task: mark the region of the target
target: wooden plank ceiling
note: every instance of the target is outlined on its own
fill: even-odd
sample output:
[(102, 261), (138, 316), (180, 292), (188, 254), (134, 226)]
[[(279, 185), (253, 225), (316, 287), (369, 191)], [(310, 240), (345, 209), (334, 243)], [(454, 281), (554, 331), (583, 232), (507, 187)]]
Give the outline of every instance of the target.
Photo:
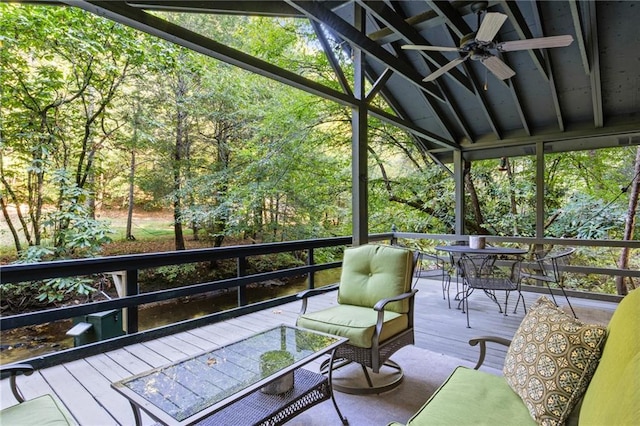
[[(460, 56), (458, 52), (402, 50), (404, 44), (458, 47), (462, 37), (477, 30), (478, 18), (471, 1), (295, 1), (175, 1), (161, 0), (115, 1), (69, 1), (64, 3), (80, 7), (196, 50), (202, 53), (346, 105), (355, 105), (350, 82), (346, 81), (332, 50), (325, 47), (343, 90), (332, 89), (153, 16), (150, 12), (156, 10), (219, 14), (234, 14), (294, 17), (311, 20), (321, 42), (328, 46), (327, 33), (349, 55), (353, 49), (361, 49), (365, 54), (367, 77), (373, 86), (372, 96), (382, 96), (391, 109), (371, 108), (370, 115), (395, 124), (410, 132), (418, 146), (443, 162), (451, 162), (453, 150), (461, 150), (467, 160), (534, 154), (537, 141), (544, 143), (545, 153), (640, 144), (640, 32), (636, 27), (640, 19), (640, 1), (490, 1), (486, 12), (500, 12), (508, 17), (493, 40), (501, 42), (570, 34), (574, 40), (568, 47), (502, 52), (498, 57), (516, 73), (507, 80), (496, 79), (479, 61), (468, 59), (433, 81), (425, 82), (424, 77)], [(357, 8), (365, 15), (365, 29), (361, 32), (354, 21)]]

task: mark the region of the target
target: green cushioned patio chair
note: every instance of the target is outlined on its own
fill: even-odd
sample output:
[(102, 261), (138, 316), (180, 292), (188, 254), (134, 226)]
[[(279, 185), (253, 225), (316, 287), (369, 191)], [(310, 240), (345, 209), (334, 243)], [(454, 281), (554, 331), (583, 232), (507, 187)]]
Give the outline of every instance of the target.
[[(321, 366), (326, 373), (331, 367), (335, 370), (354, 362), (361, 365), (366, 379), (366, 385), (346, 385), (332, 379), (334, 389), (347, 393), (366, 394), (385, 392), (399, 385), (403, 377), (403, 372), (399, 365), (388, 359), (392, 354), (403, 347), (414, 343), (413, 313), (415, 290), (411, 287), (413, 273), (418, 256), (411, 251), (401, 247), (369, 244), (345, 249), (340, 284), (302, 292), (298, 295), (303, 301), (301, 313), (297, 320), (297, 326), (349, 338), (348, 342), (338, 348), (334, 357), (340, 361), (335, 364), (328, 360)], [(307, 299), (310, 295), (328, 291), (338, 287), (338, 304), (323, 310), (307, 313)], [(369, 371), (375, 374), (373, 381)], [(380, 371), (385, 365), (385, 372)]]
[(76, 425), (71, 415), (61, 403), (48, 394), (43, 395), (29, 400), (25, 400), (16, 383), (16, 376), (21, 373), (28, 375), (32, 374), (34, 370), (30, 364), (16, 364), (7, 366), (0, 366), (0, 372), (3, 376), (10, 373), (10, 382), (11, 390), (18, 403), (18, 404), (5, 408), (0, 411), (0, 424), (4, 425), (21, 426), (31, 426), (35, 425), (42, 426)]

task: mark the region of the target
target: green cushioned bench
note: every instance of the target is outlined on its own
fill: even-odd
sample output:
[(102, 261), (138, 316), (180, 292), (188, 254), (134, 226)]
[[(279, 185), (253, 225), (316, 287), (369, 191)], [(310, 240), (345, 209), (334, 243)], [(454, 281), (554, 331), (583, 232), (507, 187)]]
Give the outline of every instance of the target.
[(577, 402), (574, 409), (562, 417), (559, 423), (546, 419), (536, 423), (522, 397), (512, 389), (505, 377), (477, 370), (482, 361), (487, 340), (497, 342), (504, 339), (481, 339), (472, 343), (481, 343), (481, 359), (475, 370), (459, 366), (444, 383), (408, 422), (406, 426), (439, 425), (516, 425), (555, 424), (570, 424), (602, 426), (607, 425), (640, 425), (640, 290), (635, 290), (625, 297), (618, 306), (606, 330), (606, 337), (599, 361), (590, 381), (586, 383), (586, 391), (581, 401)]
[(17, 404), (6, 408), (0, 411), (0, 424), (10, 426), (36, 426), (64, 426), (77, 425), (63, 404), (47, 394), (28, 400), (24, 399), (16, 384), (16, 374), (23, 373), (27, 375), (33, 374), (33, 368), (28, 364), (16, 364), (8, 366), (0, 366), (1, 374), (11, 374), (11, 389), (13, 394), (18, 402)]

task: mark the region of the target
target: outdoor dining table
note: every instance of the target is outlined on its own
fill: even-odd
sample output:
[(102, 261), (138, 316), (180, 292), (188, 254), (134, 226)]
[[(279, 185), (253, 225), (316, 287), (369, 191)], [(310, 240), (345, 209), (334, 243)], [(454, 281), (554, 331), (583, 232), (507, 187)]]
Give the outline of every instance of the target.
[(451, 254), (466, 254), (492, 256), (521, 256), (527, 253), (527, 249), (504, 247), (494, 247), (494, 246), (482, 248), (473, 248), (468, 245), (446, 245), (442, 246), (436, 246), (434, 250), (447, 252)]

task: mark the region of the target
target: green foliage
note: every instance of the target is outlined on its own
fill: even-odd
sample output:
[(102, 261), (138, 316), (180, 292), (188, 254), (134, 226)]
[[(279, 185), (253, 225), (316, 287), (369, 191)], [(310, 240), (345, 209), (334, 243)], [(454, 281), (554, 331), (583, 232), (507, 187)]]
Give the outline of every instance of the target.
[[(0, 294), (4, 300), (26, 306), (36, 302), (47, 303), (62, 302), (67, 296), (88, 296), (95, 291), (93, 286), (94, 280), (86, 277), (66, 277), (46, 280), (42, 282), (31, 282), (15, 284), (9, 283), (0, 283)], [(31, 246), (21, 253), (21, 258), (14, 263), (36, 263), (56, 259), (56, 250), (50, 247), (38, 246)], [(35, 302), (28, 302), (32, 300)]]
[(79, 295), (88, 296), (96, 290), (92, 287), (93, 280), (89, 278), (80, 278), (72, 277), (70, 278), (58, 278), (45, 281), (38, 289), (38, 293), (37, 300), (41, 302), (46, 302), (50, 303), (63, 301), (66, 295)]
[(547, 234), (554, 237), (588, 239), (610, 239), (619, 238), (624, 225), (624, 209), (618, 205), (611, 205), (604, 201), (585, 194), (576, 193), (565, 200), (565, 205), (558, 212), (558, 217), (548, 229)]
[[(60, 189), (60, 203), (57, 210), (52, 211), (47, 214), (47, 219), (43, 222), (45, 233), (51, 236), (52, 245), (42, 245), (30, 246), (20, 254), (20, 260), (16, 263), (33, 263), (77, 257), (94, 257), (98, 255), (103, 245), (111, 241), (109, 236), (110, 230), (107, 222), (92, 219), (84, 201), (88, 192), (79, 188), (70, 180), (68, 173), (63, 170), (53, 172), (54, 180)], [(1, 284), (3, 294), (13, 298), (23, 295), (34, 297), (37, 301), (50, 303), (62, 301), (69, 295), (89, 296), (94, 290), (93, 285), (93, 279), (81, 277), (67, 277), (47, 280), (41, 283), (32, 283), (18, 286)]]
[(94, 257), (98, 255), (103, 245), (111, 242), (109, 225), (107, 222), (93, 219), (85, 202), (90, 192), (76, 186), (66, 171), (58, 170), (53, 172), (53, 180), (60, 190), (58, 209), (48, 213), (44, 222), (45, 233), (50, 235), (53, 242), (54, 258), (61, 259), (76, 257)]
[(252, 256), (249, 260), (250, 267), (254, 273), (268, 272), (299, 266), (305, 265), (305, 261), (301, 253), (277, 253), (272, 255)]
[(177, 282), (186, 276), (193, 273), (197, 270), (197, 264), (190, 263), (192, 264), (174, 265), (160, 267), (155, 270), (157, 274), (167, 281), (170, 282)]

